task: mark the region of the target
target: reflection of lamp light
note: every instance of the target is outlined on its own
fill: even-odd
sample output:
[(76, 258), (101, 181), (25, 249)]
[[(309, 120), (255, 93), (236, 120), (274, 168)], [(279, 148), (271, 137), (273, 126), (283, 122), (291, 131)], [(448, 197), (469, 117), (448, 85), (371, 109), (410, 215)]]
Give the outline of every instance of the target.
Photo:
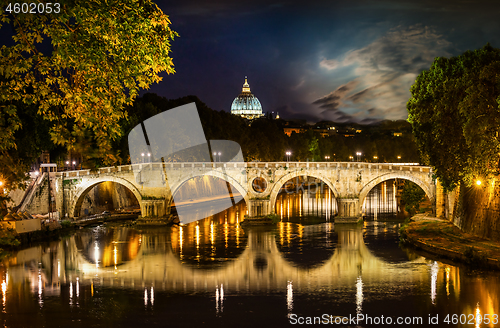
[(291, 314), (293, 310), (293, 285), (292, 281), (288, 281), (287, 284), (287, 293), (286, 297), (287, 301), (287, 305), (288, 313)]
[(100, 267), (99, 266), (98, 261), (99, 263), (99, 249), (98, 244), (99, 243), (95, 242), (94, 253), (96, 268)]

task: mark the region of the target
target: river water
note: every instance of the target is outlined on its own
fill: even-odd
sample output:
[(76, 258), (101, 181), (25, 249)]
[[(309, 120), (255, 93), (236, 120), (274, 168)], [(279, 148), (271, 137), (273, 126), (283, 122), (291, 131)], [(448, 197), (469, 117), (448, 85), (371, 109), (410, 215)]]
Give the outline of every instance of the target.
[(376, 327), (392, 325), (407, 327), (495, 327), (498, 320), (500, 288), (499, 273), (476, 271), (424, 257), (399, 245), (399, 221), (367, 221), (359, 225), (334, 225), (330, 203), (305, 206), (300, 199), (299, 209), (286, 210), (286, 204), (297, 204), (297, 198), (279, 197), (277, 208), (283, 207), (280, 213), (281, 221), (276, 227), (244, 229), (239, 225), (247, 209), (241, 204), (212, 217), (186, 225), (167, 228), (140, 228), (128, 223), (102, 225), (77, 231), (59, 241), (34, 245), (5, 259), (0, 267), (1, 294), (0, 305), (0, 325), (4, 327), (222, 327), (280, 327), (311, 323), (348, 327)]

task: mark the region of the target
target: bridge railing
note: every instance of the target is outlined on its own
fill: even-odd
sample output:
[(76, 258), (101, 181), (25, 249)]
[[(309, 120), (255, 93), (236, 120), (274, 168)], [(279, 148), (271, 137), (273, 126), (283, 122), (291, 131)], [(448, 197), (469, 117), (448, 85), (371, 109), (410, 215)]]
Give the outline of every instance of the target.
[(377, 163), (355, 162), (242, 162), (212, 163), (189, 162), (185, 163), (147, 163), (100, 168), (93, 171), (88, 169), (73, 171), (58, 172), (57, 176), (68, 178), (80, 177), (98, 174), (105, 174), (134, 171), (135, 168), (138, 172), (146, 167), (153, 170), (158, 169), (163, 169), (163, 166), (171, 168), (205, 168), (209, 167), (216, 168), (259, 168), (263, 169), (268, 168), (307, 168), (311, 169), (318, 168), (324, 168), (339, 169), (343, 168), (362, 169), (385, 170), (413, 172), (421, 172), (428, 173), (432, 172), (431, 168), (427, 166), (411, 165), (402, 165), (398, 163)]

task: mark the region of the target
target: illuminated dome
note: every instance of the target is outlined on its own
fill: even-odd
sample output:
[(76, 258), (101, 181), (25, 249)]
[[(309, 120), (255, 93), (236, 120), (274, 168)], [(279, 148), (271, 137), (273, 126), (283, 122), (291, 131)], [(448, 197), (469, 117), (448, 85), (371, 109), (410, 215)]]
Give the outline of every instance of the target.
[(231, 114), (239, 115), (243, 117), (248, 119), (252, 119), (257, 118), (263, 116), (262, 111), (262, 107), (260, 101), (250, 91), (249, 85), (247, 81), (247, 77), (245, 77), (245, 82), (243, 85), (242, 91), (239, 96), (235, 98), (232, 104), (231, 109)]

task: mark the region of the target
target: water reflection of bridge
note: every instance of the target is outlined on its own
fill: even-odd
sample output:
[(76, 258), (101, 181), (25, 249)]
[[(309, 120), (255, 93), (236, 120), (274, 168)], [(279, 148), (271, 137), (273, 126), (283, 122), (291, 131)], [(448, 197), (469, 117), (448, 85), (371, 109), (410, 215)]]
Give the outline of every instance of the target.
[[(96, 257), (101, 256), (89, 235), (78, 242), (75, 236), (53, 244), (45, 249), (40, 246), (21, 251), (10, 260), (9, 270), (12, 279), (42, 279), (45, 287), (71, 283), (85, 285), (95, 284), (137, 289), (153, 287), (162, 290), (180, 291), (184, 290), (201, 291), (211, 290), (223, 284), (225, 291), (253, 290), (285, 290), (291, 281), (295, 290), (324, 289), (325, 291), (336, 286), (355, 283), (360, 276), (366, 284), (371, 281), (385, 281), (400, 285), (417, 280), (428, 280), (429, 268), (425, 265), (413, 267), (410, 274), (393, 274), (398, 270), (405, 267), (406, 263), (389, 263), (373, 255), (364, 243), (361, 229), (337, 229), (338, 241), (333, 255), (324, 263), (310, 268), (301, 268), (286, 260), (277, 247), (275, 233), (267, 231), (249, 231), (247, 246), (239, 257), (222, 265), (206, 269), (197, 268), (182, 263), (176, 253), (173, 252), (166, 234), (144, 234), (140, 236), (140, 247), (127, 252), (134, 252), (133, 259), (120, 265), (103, 267), (103, 258), (98, 259), (97, 264), (89, 258), (78, 244), (83, 244), (95, 249)], [(120, 262), (116, 245), (130, 237), (123, 231), (114, 236), (115, 242), (110, 244), (112, 249), (109, 253), (114, 257), (115, 263)], [(425, 263), (422, 257), (413, 262)], [(107, 262), (113, 261), (108, 254)]]

